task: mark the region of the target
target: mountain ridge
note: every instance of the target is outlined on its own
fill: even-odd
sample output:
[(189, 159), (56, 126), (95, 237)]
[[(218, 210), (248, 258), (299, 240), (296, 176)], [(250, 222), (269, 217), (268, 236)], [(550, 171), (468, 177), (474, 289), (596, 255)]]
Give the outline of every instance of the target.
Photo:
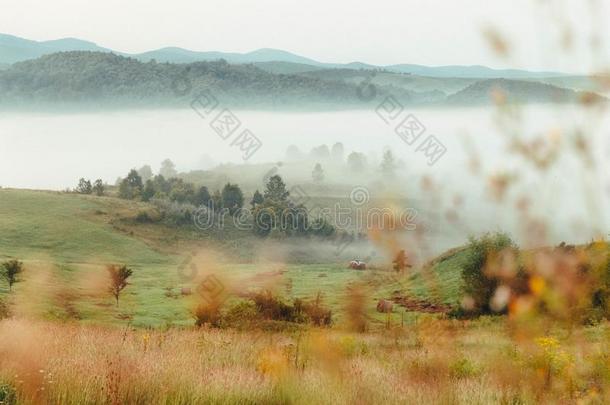
[[(76, 105), (87, 104), (137, 106), (188, 106), (201, 92), (211, 92), (233, 107), (260, 107), (286, 108), (319, 106), (325, 108), (369, 108), (381, 102), (387, 95), (393, 95), (400, 103), (411, 106), (491, 103), (490, 94), (498, 87), (503, 87), (510, 96), (518, 102), (578, 102), (580, 94), (575, 91), (539, 82), (496, 79), (460, 81), (453, 91), (448, 91), (447, 83), (437, 80), (427, 84), (414, 82), (430, 82), (430, 78), (380, 72), (374, 75), (374, 93), (362, 93), (362, 86), (370, 72), (346, 69), (323, 69), (318, 71), (291, 74), (273, 73), (251, 64), (230, 64), (224, 60), (183, 64), (144, 62), (135, 58), (104, 52), (82, 51), (69, 51), (46, 55), (36, 59), (16, 63), (0, 72), (0, 104), (4, 107), (71, 104)], [(602, 96), (593, 95), (595, 100), (605, 100)], [(456, 79), (443, 79), (452, 82)]]
[(213, 51), (194, 51), (184, 48), (169, 46), (140, 53), (132, 54), (116, 51), (102, 47), (92, 42), (71, 37), (45, 41), (35, 41), (8, 34), (0, 34), (0, 65), (10, 64), (40, 57), (48, 54), (65, 51), (92, 51), (107, 52), (130, 57), (146, 62), (154, 59), (158, 62), (179, 63), (190, 63), (202, 61), (211, 61), (223, 59), (230, 63), (240, 64), (278, 62), (312, 66), (312, 70), (319, 68), (341, 68), (374, 70), (379, 69), (400, 73), (432, 77), (479, 78), (532, 78), (569, 76), (569, 74), (557, 72), (540, 72), (516, 69), (496, 69), (480, 65), (459, 65), (431, 66), (412, 64), (375, 65), (357, 61), (346, 63), (332, 63), (322, 62), (287, 51), (273, 48), (262, 48), (244, 53)]

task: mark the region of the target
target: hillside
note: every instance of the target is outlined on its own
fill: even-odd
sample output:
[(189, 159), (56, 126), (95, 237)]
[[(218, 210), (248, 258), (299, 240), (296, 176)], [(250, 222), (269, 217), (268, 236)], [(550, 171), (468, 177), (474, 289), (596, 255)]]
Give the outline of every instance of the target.
[[(31, 105), (50, 103), (77, 103), (86, 102), (105, 104), (177, 106), (187, 106), (198, 93), (204, 90), (209, 91), (224, 102), (236, 106), (273, 106), (278, 108), (294, 106), (317, 105), (361, 106), (366, 103), (358, 98), (357, 85), (336, 80), (299, 75), (273, 74), (251, 65), (231, 65), (224, 61), (183, 64), (173, 64), (150, 62), (144, 63), (135, 59), (107, 53), (74, 51), (52, 54), (30, 61), (17, 63), (0, 73), (0, 90), (3, 104), (16, 103)], [(394, 89), (391, 94), (406, 103), (418, 103), (426, 100), (426, 95), (402, 89)], [(186, 89), (173, 90), (178, 84)], [(380, 95), (389, 90), (380, 89)]]
[(432, 77), (422, 76), (402, 73), (398, 73), (388, 70), (379, 71), (371, 70), (338, 68), (336, 69), (320, 69), (304, 71), (298, 74), (309, 77), (342, 82), (361, 86), (364, 84), (371, 83), (379, 90), (384, 90), (391, 94), (394, 94), (401, 91), (409, 91), (417, 94), (428, 103), (443, 102), (448, 94), (454, 93), (463, 89), (469, 85), (477, 81), (477, 79), (465, 78), (454, 78)]
[(405, 73), (423, 76), (441, 78), (468, 78), (472, 79), (497, 78), (526, 79), (524, 78), (548, 78), (565, 76), (564, 74), (553, 72), (536, 72), (513, 69), (494, 69), (484, 66), (477, 65), (471, 66), (462, 66), (456, 65), (431, 67), (427, 66), (411, 64), (398, 64), (384, 67), (388, 70), (401, 73)]
[[(445, 258), (426, 273), (414, 272), (399, 279), (386, 271), (361, 272), (348, 269), (344, 262), (299, 263), (300, 252), (293, 251), (292, 261), (286, 262), (289, 255), (280, 253), (281, 261), (276, 261), (272, 255), (265, 258), (265, 253), (286, 251), (291, 248), (308, 250), (309, 259), (318, 248), (301, 240), (292, 242), (263, 241), (249, 234), (240, 236), (230, 231), (222, 236), (202, 233), (191, 227), (177, 228), (158, 223), (140, 223), (134, 220), (138, 213), (152, 208), (148, 204), (107, 197), (96, 197), (53, 192), (0, 189), (0, 261), (16, 258), (25, 262), (30, 277), (36, 274), (67, 283), (69, 295), (73, 297), (72, 308), (83, 320), (113, 323), (120, 322), (121, 313), (133, 313), (135, 326), (157, 326), (167, 322), (189, 324), (188, 300), (166, 297), (167, 288), (177, 291), (184, 286), (192, 286), (193, 280), (184, 280), (179, 276), (178, 267), (192, 250), (199, 252), (193, 261), (201, 265), (202, 271), (216, 273), (240, 286), (255, 289), (273, 280), (282, 293), (290, 297), (314, 297), (320, 290), (325, 296), (326, 302), (341, 316), (343, 295), (348, 284), (359, 280), (371, 283), (373, 298), (368, 305), (371, 317), (383, 320), (375, 311), (375, 298), (390, 298), (395, 292), (431, 302), (456, 303), (460, 285), (460, 251)], [(134, 269), (133, 286), (127, 289), (121, 311), (112, 308), (107, 298), (82, 296), (86, 291), (83, 283), (104, 271), (108, 263), (125, 263)], [(62, 304), (52, 304), (54, 317), (66, 316)], [(0, 283), (0, 297), (7, 293), (4, 283)], [(240, 260), (240, 252), (246, 254)]]
[[(313, 78), (290, 75), (275, 75), (264, 71), (252, 65), (231, 65), (223, 61), (215, 62), (201, 62), (179, 65), (150, 62), (144, 63), (134, 59), (112, 54), (74, 51), (49, 55), (35, 60), (15, 64), (5, 71), (0, 72), (0, 91), (3, 103), (22, 103), (27, 104), (93, 102), (144, 105), (174, 105), (187, 106), (196, 94), (204, 90), (210, 91), (223, 101), (236, 105), (295, 105), (305, 103), (362, 103), (357, 99), (355, 86)], [(188, 82), (190, 91), (173, 90), (178, 80), (181, 85)]]
[[(108, 106), (187, 107), (198, 93), (209, 91), (226, 105), (234, 107), (263, 108), (371, 108), (386, 95), (392, 95), (405, 105), (471, 104), (490, 103), (489, 93), (496, 88), (503, 88), (513, 100), (524, 102), (565, 102), (578, 100), (579, 94), (571, 90), (535, 82), (493, 79), (477, 82), (472, 79), (454, 79), (430, 78), (392, 73), (344, 69), (308, 71), (295, 74), (271, 73), (252, 64), (232, 65), (224, 61), (181, 64), (159, 63), (152, 61), (145, 63), (135, 59), (109, 53), (81, 51), (54, 53), (34, 60), (17, 63), (0, 72), (0, 106), (11, 108), (45, 106), (60, 107), (67, 104), (78, 107), (95, 106)], [(358, 90), (374, 74), (372, 82), (376, 87), (375, 98), (362, 99)]]
[[(566, 103), (577, 102), (583, 99), (588, 93), (579, 92), (572, 90), (555, 86), (550, 84), (528, 81), (522, 81), (499, 79), (489, 79), (476, 82), (456, 93), (451, 95), (447, 98), (447, 103), (455, 105), (488, 104), (492, 102), (503, 101), (514, 103), (532, 102), (539, 103)], [(593, 98), (597, 101), (601, 101), (606, 99), (593, 93)]]

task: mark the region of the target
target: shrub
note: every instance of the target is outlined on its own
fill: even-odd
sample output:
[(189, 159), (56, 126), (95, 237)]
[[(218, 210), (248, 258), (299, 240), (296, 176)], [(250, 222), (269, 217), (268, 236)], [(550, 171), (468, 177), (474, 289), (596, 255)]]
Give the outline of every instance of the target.
[(264, 319), (297, 322), (302, 321), (302, 308), (300, 305), (292, 306), (285, 303), (278, 297), (268, 290), (263, 291), (255, 294), (251, 297), (255, 305), (258, 312)]
[(500, 233), (495, 234), (486, 234), (479, 239), (471, 238), (467, 249), (468, 253), (463, 265), (462, 272), (462, 277), (464, 285), (463, 290), (464, 294), (470, 298), (473, 302), (472, 308), (467, 309), (477, 314), (493, 312), (490, 303), (491, 299), (499, 283), (497, 278), (486, 272), (486, 267), (491, 256), (496, 255), (506, 249), (511, 249), (516, 250), (516, 246), (507, 234)]
[(160, 219), (158, 213), (144, 210), (140, 210), (142, 211), (139, 211), (134, 220), (138, 223), (152, 223), (156, 222)]
[(453, 377), (458, 378), (465, 378), (472, 377), (478, 375), (480, 371), (474, 363), (465, 357), (461, 357), (455, 361), (450, 365), (450, 373)]
[(169, 225), (176, 226), (189, 225), (193, 224), (193, 216), (196, 210), (196, 207), (190, 204), (183, 204), (162, 199), (154, 198), (152, 202), (162, 215), (163, 221)]
[(315, 219), (312, 224), (311, 229), (311, 233), (316, 236), (326, 238), (330, 237), (334, 235), (336, 231), (335, 227), (327, 221), (325, 217), (321, 217)]
[(223, 324), (231, 327), (242, 328), (247, 328), (257, 321), (259, 317), (255, 303), (248, 301), (240, 301), (231, 307), (223, 317)]
[(300, 300), (295, 300), (295, 309), (297, 306), (297, 302), (301, 308), (302, 306), (302, 311), (306, 314), (308, 318), (314, 325), (319, 326), (327, 326), (331, 325), (332, 321), (332, 311), (324, 306), (322, 302), (322, 298), (319, 292), (315, 300), (309, 303), (302, 304)]
[(307, 301), (297, 298), (290, 305), (267, 289), (250, 295), (249, 301), (240, 301), (234, 304), (226, 311), (221, 311), (221, 303), (203, 303), (197, 306), (192, 313), (197, 327), (207, 324), (213, 327), (228, 327), (241, 329), (248, 328), (256, 328), (266, 330), (287, 330), (300, 327), (295, 324), (303, 324), (309, 322), (317, 326), (329, 326), (332, 322), (332, 312), (322, 304), (320, 293), (313, 301)]
[(610, 247), (604, 244), (602, 248), (598, 245), (589, 246), (587, 250), (589, 260), (586, 271), (593, 277), (595, 286), (591, 295), (591, 309), (587, 315), (589, 321), (593, 320), (598, 321), (605, 317), (610, 319)]
[(203, 326), (207, 324), (214, 327), (220, 327), (222, 323), (222, 318), (219, 305), (213, 304), (201, 303), (194, 309), (192, 314), (195, 320), (196, 326)]
[(292, 305), (286, 303), (269, 291), (267, 290), (255, 294), (251, 297), (257, 312), (262, 318), (267, 320), (284, 321), (296, 323), (303, 323), (310, 322), (317, 326), (323, 326), (330, 325), (332, 321), (332, 311), (323, 305), (321, 296), (319, 293), (316, 298), (310, 302), (297, 298), (293, 301)]

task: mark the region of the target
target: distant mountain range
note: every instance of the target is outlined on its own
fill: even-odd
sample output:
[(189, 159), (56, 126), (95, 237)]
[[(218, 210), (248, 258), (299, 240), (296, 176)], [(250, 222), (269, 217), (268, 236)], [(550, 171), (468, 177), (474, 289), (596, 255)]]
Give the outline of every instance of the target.
[[(374, 108), (386, 96), (391, 95), (405, 105), (459, 105), (488, 104), (498, 101), (563, 103), (569, 102), (606, 100), (599, 95), (556, 86), (533, 79), (526, 80), (454, 78), (430, 77), (384, 71), (339, 68), (302, 71), (304, 65), (290, 62), (260, 62), (266, 69), (256, 64), (231, 64), (224, 60), (186, 63), (160, 63), (151, 60), (147, 62), (107, 52), (89, 51), (69, 51), (54, 53), (30, 60), (15, 63), (0, 71), (0, 108), (24, 108), (72, 106), (76, 108), (91, 107), (187, 107), (204, 91), (222, 101), (223, 105), (234, 107), (283, 109), (288, 108)], [(293, 71), (289, 74), (272, 72), (274, 70), (286, 70), (289, 65)]]
[(299, 73), (321, 69), (384, 70), (390, 72), (429, 77), (446, 78), (497, 78), (516, 79), (551, 78), (564, 77), (569, 75), (555, 72), (536, 72), (512, 69), (499, 70), (483, 66), (442, 66), (434, 67), (410, 64), (399, 64), (384, 66), (379, 66), (358, 62), (343, 64), (321, 62), (281, 50), (265, 48), (246, 53), (230, 53), (213, 51), (205, 52), (200, 52), (174, 47), (163, 48), (139, 54), (128, 54), (115, 51), (99, 46), (94, 43), (74, 38), (69, 38), (47, 41), (34, 41), (6, 34), (0, 34), (0, 66), (37, 58), (41, 56), (63, 51), (86, 51), (109, 52), (124, 56), (129, 56), (144, 62), (154, 60), (158, 62), (181, 63), (190, 63), (204, 61), (213, 61), (223, 59), (232, 64), (254, 64), (272, 73), (282, 73), (286, 74)]

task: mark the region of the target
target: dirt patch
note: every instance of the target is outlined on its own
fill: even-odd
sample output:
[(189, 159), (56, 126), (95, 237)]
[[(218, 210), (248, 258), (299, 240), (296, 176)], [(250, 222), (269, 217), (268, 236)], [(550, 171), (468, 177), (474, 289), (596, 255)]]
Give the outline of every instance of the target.
[(452, 307), (446, 304), (439, 304), (433, 303), (423, 300), (419, 300), (411, 298), (403, 297), (395, 297), (391, 300), (398, 305), (405, 308), (407, 311), (411, 311), (429, 313), (447, 313), (451, 311)]

